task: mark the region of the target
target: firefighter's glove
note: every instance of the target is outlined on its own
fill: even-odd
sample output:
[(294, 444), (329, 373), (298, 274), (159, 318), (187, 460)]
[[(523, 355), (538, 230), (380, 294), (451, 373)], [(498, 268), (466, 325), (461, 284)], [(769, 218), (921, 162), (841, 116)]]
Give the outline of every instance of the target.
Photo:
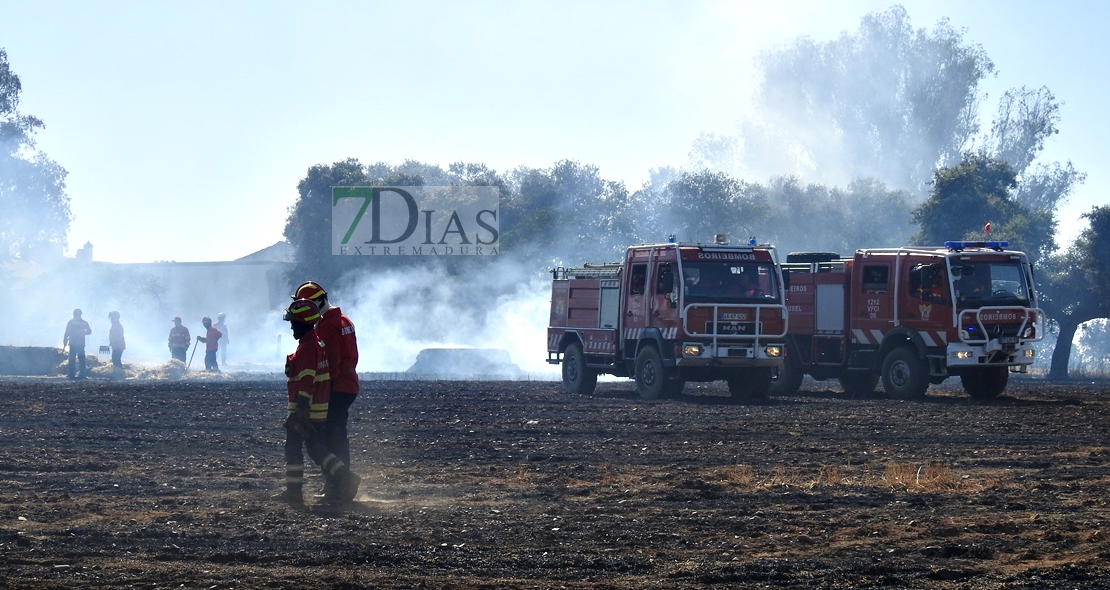
[(295, 413), (299, 418), (307, 421), (309, 419), (311, 402), (310, 398), (304, 395), (298, 395)]
[(315, 434), (315, 428), (307, 416), (301, 417), (298, 414), (294, 413), (288, 416), (283, 426), (288, 430), (296, 433), (306, 440), (311, 440)]

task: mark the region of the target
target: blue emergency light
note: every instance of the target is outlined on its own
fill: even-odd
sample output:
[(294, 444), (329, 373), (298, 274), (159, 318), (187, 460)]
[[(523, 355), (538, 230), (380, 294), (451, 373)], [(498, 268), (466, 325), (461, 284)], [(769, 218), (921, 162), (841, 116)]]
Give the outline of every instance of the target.
[(1008, 246), (1008, 241), (946, 241), (944, 245), (948, 250), (961, 251), (968, 248), (987, 248), (999, 251), (1006, 249)]

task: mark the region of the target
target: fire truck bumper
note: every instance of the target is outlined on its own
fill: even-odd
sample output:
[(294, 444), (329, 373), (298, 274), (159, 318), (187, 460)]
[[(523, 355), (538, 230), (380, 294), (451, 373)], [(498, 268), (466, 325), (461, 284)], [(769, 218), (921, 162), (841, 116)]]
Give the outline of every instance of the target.
[(711, 345), (695, 343), (687, 343), (682, 346), (681, 355), (676, 358), (677, 365), (683, 367), (725, 367), (730, 366), (743, 367), (782, 366), (784, 345), (778, 343), (766, 344), (761, 343), (757, 345), (751, 343), (719, 345), (715, 348)]
[(1036, 356), (1036, 351), (1031, 343), (1023, 343), (1015, 345), (1000, 345), (997, 340), (993, 340), (985, 345), (971, 345), (959, 343), (948, 344), (946, 363), (950, 369), (954, 369), (981, 366), (1008, 366), (1019, 372), (1025, 372), (1034, 361)]

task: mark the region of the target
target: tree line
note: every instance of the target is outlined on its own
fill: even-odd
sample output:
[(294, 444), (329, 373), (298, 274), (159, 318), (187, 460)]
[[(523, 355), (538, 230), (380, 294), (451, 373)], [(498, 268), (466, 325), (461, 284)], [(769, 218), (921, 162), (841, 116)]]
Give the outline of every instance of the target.
[[(1055, 240), (1058, 208), (1086, 177), (1069, 163), (1038, 161), (1046, 140), (1057, 133), (1062, 105), (1047, 88), (1014, 87), (1001, 95), (989, 126), (979, 120), (988, 98), (978, 85), (997, 71), (985, 50), (943, 19), (931, 29), (913, 27), (903, 6), (863, 16), (858, 29), (824, 42), (803, 37), (758, 56), (762, 77), (755, 98), (757, 116), (742, 122), (736, 134), (704, 134), (692, 143), (689, 163), (653, 169), (639, 188), (602, 177), (597, 166), (567, 158), (546, 168), (520, 167), (500, 172), (480, 163), (431, 164), (412, 160), (364, 164), (355, 159), (312, 166), (298, 185), (298, 197), (287, 217), (285, 235), (297, 254), (291, 278), (309, 276), (336, 285), (364, 272), (429, 264), (451, 277), (466, 277), (492, 263), (506, 273), (502, 289), (543, 274), (553, 266), (617, 260), (626, 245), (667, 240), (705, 241), (717, 233), (774, 244), (782, 251), (824, 251), (848, 254), (861, 247), (928, 245), (981, 236), (984, 224), (991, 223), (991, 235), (1027, 252), (1036, 265), (1042, 304), (1059, 334), (1050, 374), (1065, 377), (1072, 338), (1081, 323), (1110, 316), (1106, 302), (1097, 295), (1110, 285), (1110, 207), (1095, 207), (1083, 217), (1088, 225), (1073, 245), (1061, 249)], [(497, 259), (454, 258), (340, 257), (331, 255), (331, 190), (334, 186), (414, 186), (471, 185), (498, 189), (501, 256)], [(36, 253), (63, 248), (71, 217), (63, 167), (35, 149), (34, 134), (44, 123), (18, 110), (21, 85), (0, 48), (0, 209), (0, 261), (35, 259)]]

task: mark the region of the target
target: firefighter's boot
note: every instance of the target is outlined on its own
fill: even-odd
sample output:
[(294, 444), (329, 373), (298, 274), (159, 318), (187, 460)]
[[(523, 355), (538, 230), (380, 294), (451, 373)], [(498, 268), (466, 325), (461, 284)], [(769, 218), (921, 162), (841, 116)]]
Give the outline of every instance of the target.
[(325, 498), (325, 502), (331, 505), (341, 505), (352, 501), (357, 495), (361, 479), (358, 475), (352, 472), (348, 469), (344, 468), (337, 473), (331, 486), (330, 492)]
[(288, 504), (295, 507), (304, 507), (303, 492), (301, 487), (288, 487), (286, 490), (278, 494), (274, 495), (271, 499)]

